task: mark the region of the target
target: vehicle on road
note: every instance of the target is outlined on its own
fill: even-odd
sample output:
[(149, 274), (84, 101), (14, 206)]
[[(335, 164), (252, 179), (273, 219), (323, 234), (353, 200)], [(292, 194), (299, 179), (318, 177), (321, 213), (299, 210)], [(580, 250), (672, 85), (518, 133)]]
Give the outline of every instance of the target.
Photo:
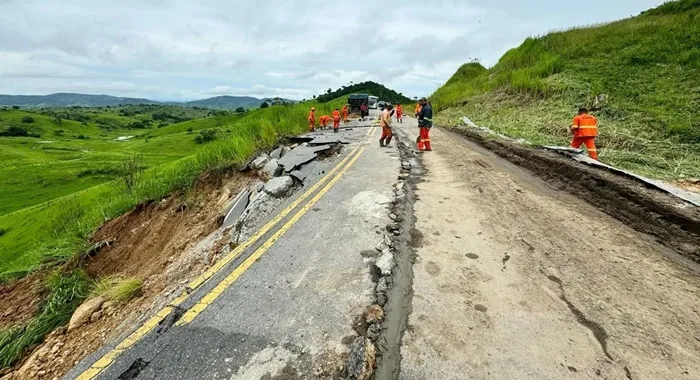
[(377, 104), (377, 108), (381, 110), (384, 110), (386, 107), (388, 103), (389, 102), (383, 101), (378, 101)]
[(371, 94), (368, 98), (368, 107), (371, 109), (377, 109), (377, 105), (379, 98), (376, 96), (371, 96)]

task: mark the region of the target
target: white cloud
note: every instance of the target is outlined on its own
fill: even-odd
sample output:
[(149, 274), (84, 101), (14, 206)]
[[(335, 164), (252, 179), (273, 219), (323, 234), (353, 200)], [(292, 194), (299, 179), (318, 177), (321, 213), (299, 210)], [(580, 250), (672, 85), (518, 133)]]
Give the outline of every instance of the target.
[(216, 94), (227, 94), (302, 98), (355, 81), (374, 80), (411, 96), (428, 94), (470, 58), (482, 58), (486, 64), (494, 64), (503, 52), (528, 36), (581, 23), (589, 24), (627, 16), (663, 2), (659, 0), (589, 0), (586, 7), (605, 11), (587, 13), (585, 21), (580, 18), (579, 3), (573, 0), (502, 0), (497, 3), (486, 0), (425, 0), (414, 4), (382, 0), (327, 1), (323, 0), (254, 1), (128, 0), (113, 2), (85, 0), (0, 0), (0, 93), (43, 93), (73, 91), (166, 99), (188, 99)]

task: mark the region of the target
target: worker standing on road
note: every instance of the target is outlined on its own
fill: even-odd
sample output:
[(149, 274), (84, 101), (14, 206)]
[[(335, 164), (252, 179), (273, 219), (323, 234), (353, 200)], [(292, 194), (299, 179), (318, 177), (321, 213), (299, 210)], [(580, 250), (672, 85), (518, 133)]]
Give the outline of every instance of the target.
[(327, 128), (329, 123), (331, 119), (328, 115), (322, 115), (319, 120), (321, 126), (321, 130), (323, 130)]
[(346, 123), (347, 123), (348, 119), (348, 104), (345, 104), (342, 109), (343, 122)]
[(334, 132), (336, 132), (337, 133), (339, 129), (341, 117), (341, 114), (337, 107), (333, 112), (332, 114), (333, 122), (333, 126)]
[(393, 106), (389, 103), (382, 112), (380, 116), (380, 125), (382, 128), (382, 134), (380, 138), (380, 147), (390, 146), (389, 145), (392, 139), (393, 133), (392, 128), (391, 130), (392, 114), (391, 116)]
[(310, 132), (314, 132), (315, 130), (315, 114), (316, 108), (314, 107), (312, 107), (309, 114), (308, 118), (309, 126), (309, 130)]
[(360, 105), (361, 115), (361, 121), (364, 121), (364, 117), (369, 115), (367, 103), (362, 103), (361, 107)]
[(401, 104), (397, 104), (396, 107), (396, 118), (397, 122), (402, 123), (403, 109)]
[(578, 114), (574, 118), (570, 129), (574, 136), (570, 146), (578, 149), (582, 144), (586, 145), (588, 152), (588, 156), (596, 161), (598, 158), (595, 142), (597, 135), (597, 119), (592, 115), (588, 114), (588, 110), (585, 108), (580, 108)]
[(419, 100), (420, 110), (418, 114), (419, 135), (417, 143), (417, 147), (419, 151), (432, 151), (430, 137), (429, 132), (433, 125), (432, 120), (432, 108), (425, 97), (424, 97)]

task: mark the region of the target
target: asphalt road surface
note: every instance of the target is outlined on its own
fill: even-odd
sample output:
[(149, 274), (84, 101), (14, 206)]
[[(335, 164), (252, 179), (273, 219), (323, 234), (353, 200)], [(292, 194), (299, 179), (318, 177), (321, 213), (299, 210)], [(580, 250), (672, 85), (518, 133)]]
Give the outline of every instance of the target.
[[(415, 190), (415, 229), (423, 238), (416, 247), (412, 283), (403, 284), (411, 297), (400, 349), (400, 370), (379, 378), (419, 379), (700, 379), (700, 284), (695, 266), (681, 261), (663, 246), (597, 210), (583, 200), (552, 188), (533, 176), (450, 132), (435, 128), (432, 132), (433, 151), (419, 155), (423, 168)], [(238, 258), (232, 261), (181, 304), (184, 313), (174, 325), (152, 330), (132, 341), (117, 341), (78, 364), (66, 378), (132, 379), (297, 379), (330, 378), (344, 363), (356, 318), (374, 301), (371, 270), (360, 252), (372, 250), (382, 238), (401, 165), (395, 142), (389, 149), (378, 147), (379, 128), (362, 127), (342, 132), (351, 142), (339, 157), (323, 162), (331, 176), (320, 178), (319, 187)], [(418, 133), (414, 118), (394, 127), (402, 140), (412, 146)], [(307, 188), (298, 191), (268, 219), (298, 199)]]

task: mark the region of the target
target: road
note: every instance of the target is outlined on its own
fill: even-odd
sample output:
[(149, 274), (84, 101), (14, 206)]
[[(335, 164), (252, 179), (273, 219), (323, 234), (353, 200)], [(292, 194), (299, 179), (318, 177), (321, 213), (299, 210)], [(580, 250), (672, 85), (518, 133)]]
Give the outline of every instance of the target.
[[(392, 308), (397, 299), (388, 299), (386, 324), (391, 324), (378, 339), (380, 349), (399, 351), (392, 363), (379, 352), (377, 379), (700, 379), (700, 284), (697, 267), (682, 260), (648, 236), (636, 232), (578, 198), (558, 190), (451, 132), (436, 128), (432, 132), (433, 151), (420, 155), (419, 167), (414, 167), (409, 197), (412, 229), (400, 233), (412, 246), (397, 245), (393, 298), (397, 293), (408, 308)], [(282, 379), (333, 378), (345, 366), (349, 345), (357, 335), (357, 320), (375, 300), (376, 275), (366, 254), (382, 241), (390, 214), (401, 164), (399, 149), (378, 147), (378, 128), (356, 128), (343, 132), (351, 142), (338, 157), (323, 162), (328, 176), (298, 192), (268, 218), (291, 206), (293, 210), (180, 304), (184, 313), (172, 326), (166, 323), (134, 338), (115, 342), (78, 364), (65, 378), (132, 379)], [(418, 132), (414, 118), (394, 127), (402, 142), (413, 142)]]

